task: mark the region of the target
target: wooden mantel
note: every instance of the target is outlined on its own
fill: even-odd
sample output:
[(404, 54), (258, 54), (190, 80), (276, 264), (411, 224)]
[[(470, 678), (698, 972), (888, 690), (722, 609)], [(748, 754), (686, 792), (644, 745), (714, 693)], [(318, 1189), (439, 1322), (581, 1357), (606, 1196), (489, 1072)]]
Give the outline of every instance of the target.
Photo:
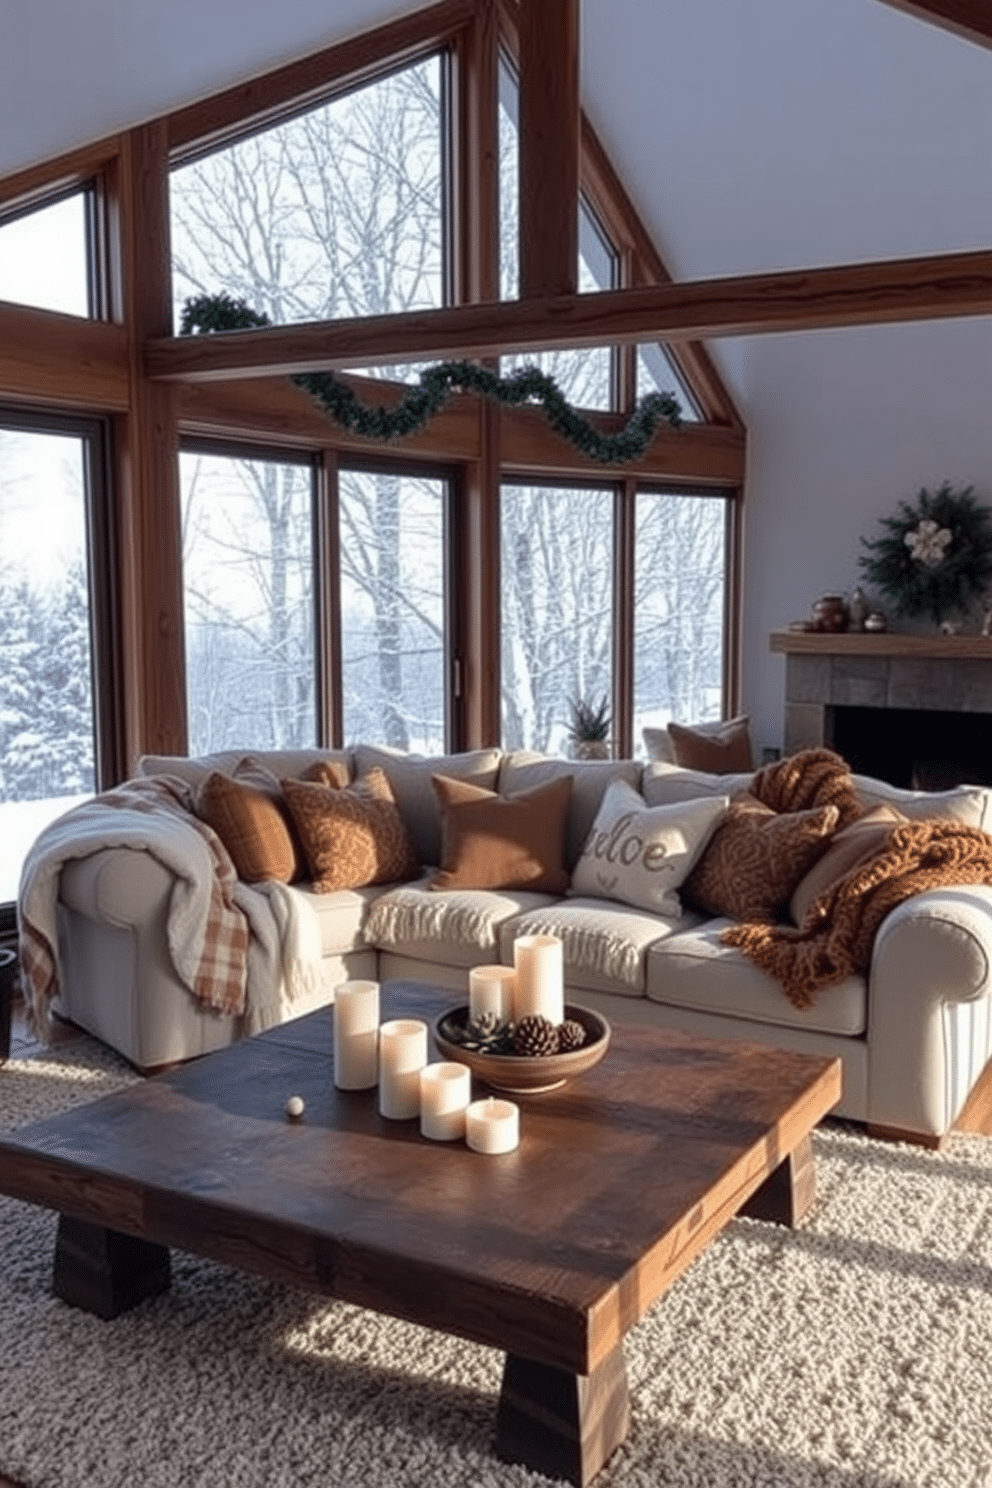
[(841, 632), (832, 633), (795, 631), (772, 631), (769, 639), (770, 651), (800, 655), (884, 656), (921, 659), (992, 660), (992, 637), (973, 635), (920, 634)]

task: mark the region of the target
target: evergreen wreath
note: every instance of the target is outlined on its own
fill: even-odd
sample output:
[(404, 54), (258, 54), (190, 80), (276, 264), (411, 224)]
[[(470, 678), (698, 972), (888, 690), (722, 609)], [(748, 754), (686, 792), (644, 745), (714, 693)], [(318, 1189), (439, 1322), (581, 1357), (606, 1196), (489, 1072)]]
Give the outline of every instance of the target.
[(860, 539), (868, 552), (858, 560), (869, 584), (892, 601), (898, 614), (914, 617), (928, 616), (938, 625), (950, 612), (966, 612), (973, 600), (982, 595), (992, 577), (992, 511), (976, 503), (970, 486), (957, 492), (946, 481), (933, 493), (922, 487), (914, 504), (901, 501), (897, 515), (879, 520), (886, 534), (872, 541)]
[[(456, 390), (474, 392), (506, 406), (517, 406), (534, 400), (540, 403), (551, 426), (585, 456), (602, 464), (625, 464), (644, 455), (662, 419), (677, 430), (682, 424), (680, 404), (671, 392), (654, 392), (641, 399), (622, 430), (605, 435), (569, 404), (553, 379), (534, 366), (525, 366), (505, 378), (467, 361), (446, 361), (426, 369), (394, 408), (363, 406), (352, 390), (332, 374), (316, 372), (297, 374), (291, 380), (310, 394), (339, 425), (360, 436), (385, 441), (401, 439), (425, 427)], [(182, 335), (255, 328), (271, 325), (269, 318), (224, 293), (187, 299), (179, 328)]]

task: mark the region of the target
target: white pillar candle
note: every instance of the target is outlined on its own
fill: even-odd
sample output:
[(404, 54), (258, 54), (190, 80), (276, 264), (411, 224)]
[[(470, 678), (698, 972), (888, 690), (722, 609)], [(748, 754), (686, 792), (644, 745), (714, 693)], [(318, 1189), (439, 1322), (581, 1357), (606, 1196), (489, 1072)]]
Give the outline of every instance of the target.
[(563, 966), (563, 943), (559, 937), (551, 935), (533, 935), (517, 938), (514, 942), (514, 958), (516, 973), (516, 985), (514, 997), (514, 1018), (517, 1022), (525, 1016), (540, 1014), (557, 1027), (564, 1019)]
[(468, 1146), (475, 1151), (487, 1154), (499, 1154), (514, 1150), (519, 1145), (519, 1107), (511, 1102), (490, 1097), (470, 1104), (465, 1112), (466, 1139)]
[(514, 968), (500, 965), (485, 965), (470, 969), (469, 977), (469, 1018), (474, 1021), (487, 1012), (494, 1014), (502, 1024), (513, 1019), (515, 976)]
[(391, 1119), (408, 1119), (418, 1117), (420, 1109), (420, 1072), (427, 1063), (428, 1041), (428, 1029), (425, 1022), (411, 1019), (399, 1019), (382, 1023), (379, 1032), (379, 1109), (382, 1116)]
[(443, 1062), (428, 1065), (420, 1071), (420, 1130), (424, 1137), (440, 1141), (460, 1139), (465, 1136), (465, 1113), (471, 1099), (471, 1072), (467, 1066), (453, 1062)]
[(334, 1083), (338, 1088), (348, 1090), (374, 1088), (378, 1079), (379, 984), (373, 981), (354, 980), (342, 983), (336, 988), (333, 1009), (334, 1041)]

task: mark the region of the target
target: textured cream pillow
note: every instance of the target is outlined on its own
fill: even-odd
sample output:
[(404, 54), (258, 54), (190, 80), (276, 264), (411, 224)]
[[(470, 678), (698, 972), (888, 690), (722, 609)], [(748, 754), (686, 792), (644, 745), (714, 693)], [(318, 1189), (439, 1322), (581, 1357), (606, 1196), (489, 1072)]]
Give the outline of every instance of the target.
[(838, 821), (838, 808), (834, 805), (804, 811), (776, 814), (753, 797), (737, 797), (713, 835), (702, 856), (684, 885), (683, 900), (709, 914), (751, 921), (774, 922), (786, 918), (790, 898), (799, 881), (826, 850)]
[(648, 807), (640, 794), (624, 781), (613, 781), (608, 787), (572, 877), (570, 894), (613, 899), (669, 917), (678, 917), (683, 910), (677, 891), (698, 859), (729, 805), (729, 797), (712, 796), (676, 805)]

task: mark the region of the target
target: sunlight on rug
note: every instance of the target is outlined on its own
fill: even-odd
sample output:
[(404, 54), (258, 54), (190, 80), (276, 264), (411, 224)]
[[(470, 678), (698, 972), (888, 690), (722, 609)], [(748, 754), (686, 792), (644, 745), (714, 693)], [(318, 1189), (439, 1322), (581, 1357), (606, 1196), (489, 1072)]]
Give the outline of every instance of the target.
[[(942, 1154), (874, 1142), (837, 1124), (815, 1134), (819, 1199), (809, 1223), (797, 1233), (747, 1220), (734, 1222), (628, 1336), (626, 1347), (634, 1414), (631, 1436), (595, 1481), (600, 1488), (983, 1488), (992, 1481), (992, 1140), (958, 1136)], [(537, 1488), (549, 1480), (490, 1456), (502, 1359), (497, 1352), (176, 1253), (172, 1290), (108, 1324), (67, 1307), (49, 1295), (55, 1215), (0, 1198), (0, 1470), (28, 1488), (312, 1488), (356, 1484), (369, 1488)], [(89, 1039), (0, 1067), (0, 1127), (5, 1130), (96, 1098), (136, 1078), (121, 1061)]]

